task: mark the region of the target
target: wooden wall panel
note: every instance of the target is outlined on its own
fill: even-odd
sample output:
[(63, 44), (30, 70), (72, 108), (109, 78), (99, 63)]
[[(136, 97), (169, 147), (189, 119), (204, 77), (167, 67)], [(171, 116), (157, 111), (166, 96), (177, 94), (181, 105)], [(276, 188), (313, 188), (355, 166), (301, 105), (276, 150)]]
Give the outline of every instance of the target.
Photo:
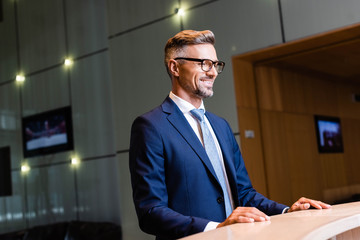
[(347, 83), (345, 86), (345, 84), (341, 87), (337, 89), (338, 100), (339, 106), (339, 115), (343, 117), (350, 118), (360, 119), (360, 102), (354, 102), (352, 98), (352, 94), (355, 93), (360, 94), (360, 84), (352, 83)]
[(234, 83), (236, 96), (237, 106), (240, 107), (253, 108), (257, 109), (257, 103), (255, 85), (253, 67), (251, 63), (239, 60), (233, 59), (233, 69), (234, 79), (238, 79)]
[(347, 182), (349, 185), (353, 185), (360, 184), (360, 119), (347, 119), (342, 118), (341, 122), (343, 135), (344, 151), (345, 169)]
[(290, 204), (292, 199), (291, 188), (291, 181), (290, 163), (288, 157), (288, 150), (286, 140), (285, 120), (282, 113), (272, 111), (262, 110), (260, 114), (261, 119), (261, 123), (263, 144), (265, 165), (268, 189), (268, 196), (274, 200), (286, 204)]
[[(262, 146), (261, 133), (259, 123), (258, 109), (238, 108), (238, 116), (239, 126), (241, 130), (240, 134), (241, 142), (241, 150), (248, 172), (253, 185), (256, 190), (266, 196), (268, 195), (266, 184), (266, 178), (263, 155)], [(255, 134), (253, 138), (245, 138), (244, 130), (253, 130)]]
[(256, 83), (257, 95), (260, 109), (282, 111), (283, 109), (282, 92), (280, 83), (281, 79), (280, 75), (281, 73), (278, 69), (260, 66), (255, 68)]
[(260, 66), (255, 68), (257, 88), (259, 99), (259, 108), (262, 109), (298, 113), (333, 115), (338, 115), (338, 101), (337, 97), (338, 85), (332, 78), (328, 79), (321, 77), (312, 76), (305, 73), (273, 68), (273, 67)]
[(329, 153), (325, 154), (320, 154), (318, 155), (322, 165), (322, 170), (321, 174), (323, 178), (324, 189), (336, 188), (344, 186), (348, 185), (347, 184), (345, 165), (345, 162), (344, 157), (342, 153)]
[(322, 184), (320, 172), (322, 172), (322, 167), (317, 155), (317, 147), (313, 117), (311, 115), (297, 114), (290, 114), (284, 113), (285, 132), (287, 153), (287, 160), (289, 163), (289, 168), (292, 197), (292, 201), (295, 201), (302, 196), (309, 197), (315, 199), (322, 199)]
[(333, 204), (334, 203), (342, 203), (346, 202), (343, 200), (347, 199), (351, 199), (354, 194), (359, 194), (360, 190), (360, 184), (355, 184), (357, 185), (351, 184), (349, 185), (336, 188), (332, 188), (326, 189), (323, 190), (323, 201)]
[[(349, 182), (358, 183), (358, 174), (353, 169), (360, 169), (360, 164), (354, 163), (353, 159), (360, 156), (356, 149), (345, 154), (319, 154), (317, 148), (314, 115), (340, 116), (340, 106), (347, 105), (342, 111), (344, 115), (351, 115), (357, 106), (354, 102), (348, 102), (344, 100), (340, 103), (339, 99), (349, 98), (349, 82), (343, 81), (336, 81), (322, 77), (262, 66), (255, 67), (256, 85), (258, 93), (261, 128), (266, 181), (269, 197), (277, 201), (289, 204), (302, 196), (323, 200), (323, 190), (347, 186)], [(356, 124), (350, 123), (348, 128)], [(356, 89), (353, 85), (350, 89)], [(355, 144), (358, 140), (353, 141)]]
[(337, 94), (336, 90), (337, 84), (330, 79), (325, 79), (300, 72), (294, 72), (283, 70), (278, 70), (281, 71), (283, 95), (284, 106), (284, 110), (288, 112), (311, 114), (336, 115), (338, 114), (338, 109)]
[(307, 113), (312, 114), (322, 115), (337, 116), (339, 111), (339, 106), (337, 96), (337, 89), (341, 84), (330, 79), (319, 78), (312, 76), (303, 76), (304, 80), (307, 82), (305, 90), (307, 94), (306, 103), (309, 108), (308, 109)]
[(292, 72), (277, 70), (281, 72), (281, 86), (283, 98), (282, 99), (284, 107), (284, 112), (299, 113), (303, 113), (308, 112), (309, 105), (306, 104), (306, 91), (307, 81), (304, 77), (299, 74)]

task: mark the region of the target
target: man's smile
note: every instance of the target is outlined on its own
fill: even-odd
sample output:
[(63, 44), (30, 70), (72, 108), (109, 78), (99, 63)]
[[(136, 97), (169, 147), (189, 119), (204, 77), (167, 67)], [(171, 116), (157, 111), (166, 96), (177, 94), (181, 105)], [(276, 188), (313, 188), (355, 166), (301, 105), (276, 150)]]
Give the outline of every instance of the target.
[(214, 83), (214, 80), (213, 79), (203, 78), (199, 80), (201, 81), (201, 82), (210, 87), (212, 87)]

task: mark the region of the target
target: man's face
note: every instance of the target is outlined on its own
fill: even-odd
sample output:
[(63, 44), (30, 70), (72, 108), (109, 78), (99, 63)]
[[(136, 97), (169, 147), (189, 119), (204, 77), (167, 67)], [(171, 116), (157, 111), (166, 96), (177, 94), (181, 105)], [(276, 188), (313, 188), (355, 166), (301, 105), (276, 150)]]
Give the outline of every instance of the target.
[[(175, 60), (178, 62), (179, 70), (178, 74), (179, 74), (178, 78), (175, 82), (181, 93), (186, 95), (186, 97), (203, 99), (204, 98), (211, 97), (213, 94), (213, 85), (216, 78), (218, 74), (215, 68), (213, 66), (210, 71), (206, 72), (202, 70), (201, 66), (201, 62), (197, 62), (185, 60)], [(205, 59), (209, 59), (213, 61), (218, 61), (216, 51), (213, 45), (209, 44), (202, 44), (198, 45), (191, 45), (186, 47), (182, 55), (187, 58)]]

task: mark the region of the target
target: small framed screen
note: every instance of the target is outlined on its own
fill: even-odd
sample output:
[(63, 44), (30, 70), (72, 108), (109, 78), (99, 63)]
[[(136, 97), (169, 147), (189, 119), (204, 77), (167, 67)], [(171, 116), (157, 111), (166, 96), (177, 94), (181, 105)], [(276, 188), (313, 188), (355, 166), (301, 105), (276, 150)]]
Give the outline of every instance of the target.
[(72, 150), (73, 148), (73, 133), (71, 111), (71, 107), (66, 107), (54, 110), (53, 110), (23, 118), (22, 121), (23, 149), (25, 158), (41, 155), (50, 154), (63, 151)]
[(344, 151), (343, 147), (342, 134), (341, 127), (340, 118), (337, 117), (323, 116), (316, 115), (315, 118), (316, 132), (317, 136), (318, 148), (320, 153), (339, 153)]

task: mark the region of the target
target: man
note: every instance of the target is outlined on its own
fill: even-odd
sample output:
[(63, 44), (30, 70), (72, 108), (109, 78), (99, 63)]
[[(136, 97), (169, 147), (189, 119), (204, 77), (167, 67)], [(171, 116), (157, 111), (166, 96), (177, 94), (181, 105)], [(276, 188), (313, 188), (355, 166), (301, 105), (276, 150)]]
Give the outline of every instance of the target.
[(174, 239), (236, 223), (260, 221), (269, 221), (269, 215), (279, 214), (298, 210), (307, 209), (311, 206), (319, 209), (331, 207), (321, 202), (305, 198), (301, 198), (290, 207), (275, 202), (264, 197), (253, 189), (244, 164), (239, 148), (228, 123), (223, 119), (211, 113), (205, 111), (203, 99), (213, 95), (213, 85), (216, 77), (223, 70), (225, 63), (218, 60), (214, 46), (215, 40), (212, 31), (199, 31), (185, 30), (170, 38), (165, 47), (165, 63), (172, 82), (172, 89), (169, 95), (160, 106), (137, 118), (134, 122), (132, 127), (130, 149), (130, 167), (134, 201), (141, 229), (148, 233), (156, 235), (158, 239)]

